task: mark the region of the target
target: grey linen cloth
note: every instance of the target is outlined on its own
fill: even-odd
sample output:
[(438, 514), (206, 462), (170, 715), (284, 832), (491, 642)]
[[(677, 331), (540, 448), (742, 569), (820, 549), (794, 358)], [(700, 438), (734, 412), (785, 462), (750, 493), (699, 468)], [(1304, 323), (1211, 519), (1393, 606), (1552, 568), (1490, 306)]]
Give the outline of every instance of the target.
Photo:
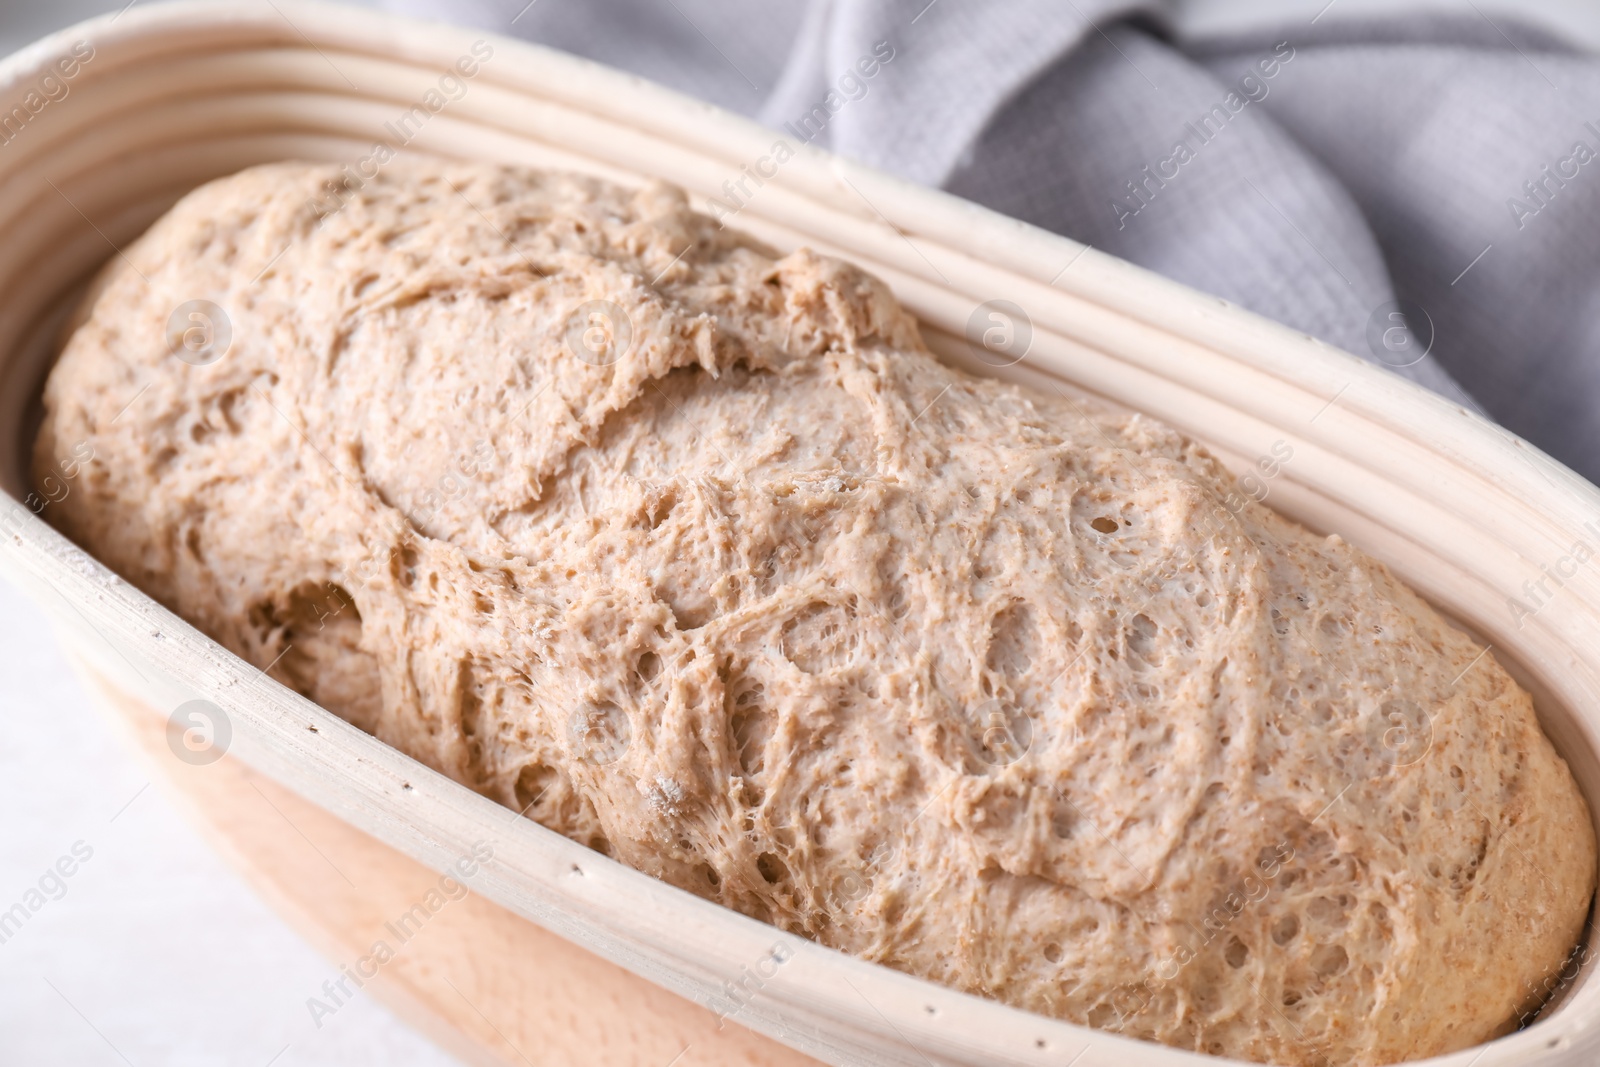
[(775, 129), (926, 185), (937, 186), (1203, 289), (1393, 369), (1503, 424), (1591, 479), (1600, 476), (1600, 59), (1499, 15), (1304, 20), (1228, 38), (1180, 39), (1154, 0), (844, 0), (757, 4), (714, 0), (383, 0), (392, 9), (517, 35), (608, 63), (761, 120)]

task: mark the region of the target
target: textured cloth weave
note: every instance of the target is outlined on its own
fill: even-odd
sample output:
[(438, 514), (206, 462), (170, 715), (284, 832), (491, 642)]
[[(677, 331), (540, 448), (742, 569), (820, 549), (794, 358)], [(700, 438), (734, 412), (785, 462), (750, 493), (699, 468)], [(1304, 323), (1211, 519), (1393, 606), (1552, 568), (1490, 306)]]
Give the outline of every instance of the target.
[[(1392, 368), (1498, 421), (1592, 479), (1600, 475), (1600, 151), (1600, 59), (1501, 16), (1401, 16), (1377, 21), (1305, 20), (1225, 39), (1182, 39), (1159, 4), (1112, 0), (815, 0), (807, 4), (753, 4), (724, 0), (468, 0), (386, 0), (389, 8), (521, 36), (630, 70), (911, 180), (940, 187), (1200, 288)], [(887, 50), (894, 56), (865, 77), (862, 62)]]

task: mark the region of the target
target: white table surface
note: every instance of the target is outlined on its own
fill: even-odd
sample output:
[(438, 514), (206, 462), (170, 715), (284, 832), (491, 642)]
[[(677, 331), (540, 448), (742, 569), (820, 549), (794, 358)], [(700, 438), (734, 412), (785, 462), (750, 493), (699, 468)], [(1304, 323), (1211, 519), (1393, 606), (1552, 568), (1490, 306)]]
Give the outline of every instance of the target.
[(48, 902), (0, 946), (0, 1065), (301, 1067), (379, 1064), (401, 1067), (445, 1067), (456, 1063), (363, 992), (317, 1028), (305, 1003), (339, 973), (273, 913), (217, 856), (148, 779), (65, 661), (43, 615), (22, 593), (0, 581), (0, 912), (10, 908), (79, 840), (93, 853), (65, 882), (65, 894)]

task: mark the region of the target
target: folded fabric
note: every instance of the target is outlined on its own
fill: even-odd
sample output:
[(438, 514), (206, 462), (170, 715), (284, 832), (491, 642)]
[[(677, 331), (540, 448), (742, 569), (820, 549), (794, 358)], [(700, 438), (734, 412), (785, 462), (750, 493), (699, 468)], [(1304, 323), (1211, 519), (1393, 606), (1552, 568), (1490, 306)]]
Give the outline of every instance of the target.
[(1384, 365), (1488, 416), (1595, 480), (1600, 476), (1600, 201), (1600, 60), (1547, 34), (1496, 15), (1306, 19), (1226, 38), (1184, 38), (1157, 3), (1137, 0), (833, 0), (754, 6), (727, 0), (595, 0), (583, 5), (537, 0), (385, 0), (394, 9), (518, 35), (606, 62), (752, 116), (781, 132), (919, 182), (938, 186), (1193, 285)]

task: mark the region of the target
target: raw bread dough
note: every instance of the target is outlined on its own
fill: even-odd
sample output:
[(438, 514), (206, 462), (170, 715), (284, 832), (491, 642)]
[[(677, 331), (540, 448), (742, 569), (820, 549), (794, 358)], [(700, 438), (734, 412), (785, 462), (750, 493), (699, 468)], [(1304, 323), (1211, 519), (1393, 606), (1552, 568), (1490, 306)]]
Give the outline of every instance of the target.
[[(396, 161), (319, 222), (336, 168), (292, 163), (253, 169), (194, 191), (107, 271), (92, 309), (51, 374), (36, 459), (41, 476), (86, 441), (96, 457), (46, 515), (84, 547), (244, 658), (428, 765), (636, 868), (798, 934), (917, 975), (1054, 1016), (1193, 1049), (1279, 1063), (1377, 1064), (1470, 1046), (1504, 1030), (1578, 940), (1594, 885), (1595, 841), (1585, 804), (1522, 691), (1496, 662), (1376, 563), (1335, 537), (1317, 537), (1258, 505), (1220, 506), (1237, 485), (1201, 446), (1150, 420), (958, 373), (929, 358), (914, 323), (877, 279), (805, 249), (782, 257), (688, 209), (681, 192), (492, 166)], [(223, 308), (232, 336), (221, 359), (199, 367), (171, 354), (168, 316), (196, 299)]]

